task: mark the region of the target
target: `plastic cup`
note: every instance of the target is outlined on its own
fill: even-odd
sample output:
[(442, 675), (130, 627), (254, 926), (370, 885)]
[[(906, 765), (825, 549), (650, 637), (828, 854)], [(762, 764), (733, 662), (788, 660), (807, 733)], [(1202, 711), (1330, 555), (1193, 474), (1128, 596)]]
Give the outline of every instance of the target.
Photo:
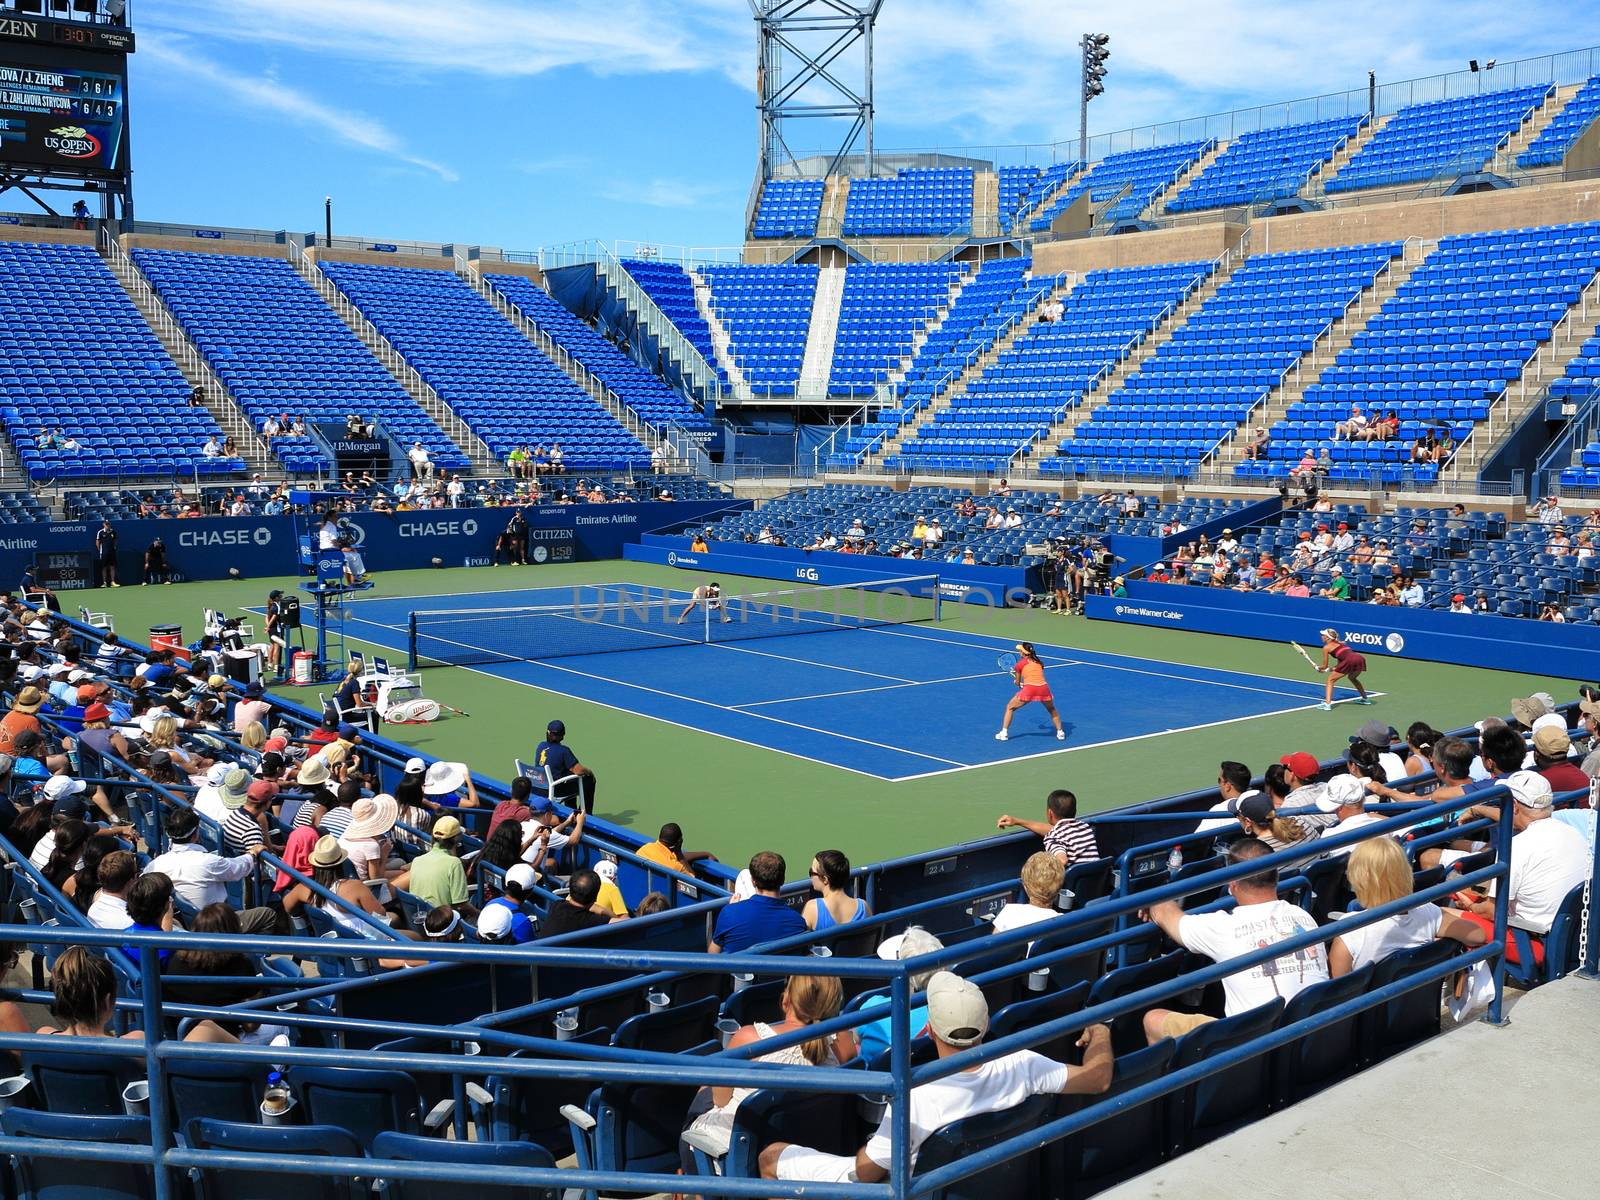
[(715, 1023), (715, 1028), (719, 1036), (721, 1044), (725, 1049), (740, 1026), (740, 1022), (731, 1018), (719, 1018)]
[(555, 1019), (555, 1027), (557, 1039), (562, 1041), (571, 1040), (577, 1036), (579, 1025), (579, 1019), (576, 1009), (559, 1010)]
[(1056, 905), (1059, 910), (1064, 912), (1070, 910), (1073, 906), (1075, 902), (1075, 893), (1069, 889), (1062, 888), (1058, 894)]
[(149, 1100), (150, 1092), (148, 1080), (139, 1080), (128, 1083), (122, 1091), (122, 1102), (126, 1115), (133, 1117), (147, 1116), (149, 1112)]

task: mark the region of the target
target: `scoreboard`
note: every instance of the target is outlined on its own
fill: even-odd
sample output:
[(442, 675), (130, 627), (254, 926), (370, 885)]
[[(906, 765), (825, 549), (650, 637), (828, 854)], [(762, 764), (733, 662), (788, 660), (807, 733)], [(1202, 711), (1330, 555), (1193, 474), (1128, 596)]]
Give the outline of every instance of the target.
[(126, 50), (132, 43), (73, 40), (66, 35), (89, 32), (44, 21), (0, 20), (0, 165), (116, 179), (126, 174), (126, 119), (127, 85)]

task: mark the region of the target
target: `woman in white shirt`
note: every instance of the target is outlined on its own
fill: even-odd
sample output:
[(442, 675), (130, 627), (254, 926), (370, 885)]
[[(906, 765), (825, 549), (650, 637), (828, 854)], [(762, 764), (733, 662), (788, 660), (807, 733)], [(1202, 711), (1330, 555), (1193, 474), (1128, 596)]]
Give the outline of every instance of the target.
[(993, 923), (995, 932), (1000, 933), (1047, 920), (1061, 915), (1056, 903), (1063, 884), (1065, 869), (1064, 864), (1051, 853), (1039, 852), (1030, 856), (1023, 866), (1020, 879), (1023, 890), (1027, 897), (1027, 903), (1008, 902), (997, 914)]
[[(1333, 938), (1329, 953), (1329, 973), (1335, 978), (1399, 952), (1441, 938), (1451, 938), (1469, 947), (1481, 945), (1486, 937), (1482, 928), (1428, 902)], [(1404, 852), (1390, 837), (1375, 837), (1355, 847), (1346, 870), (1347, 879), (1363, 910), (1370, 910), (1413, 894), (1413, 873)]]

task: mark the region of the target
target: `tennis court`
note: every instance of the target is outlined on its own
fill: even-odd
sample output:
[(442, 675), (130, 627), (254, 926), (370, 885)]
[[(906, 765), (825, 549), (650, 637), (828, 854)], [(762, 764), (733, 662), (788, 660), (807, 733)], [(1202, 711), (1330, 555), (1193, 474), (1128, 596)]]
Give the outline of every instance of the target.
[[(1032, 705), (1017, 715), (1006, 744), (992, 737), (1013, 687), (996, 658), (1012, 646), (1008, 637), (968, 632), (932, 619), (933, 604), (915, 597), (841, 618), (816, 600), (830, 589), (788, 593), (755, 612), (759, 627), (733, 596), (722, 613), (688, 605), (689, 593), (635, 584), (365, 598), (347, 604), (346, 635), (406, 656), (413, 611), (434, 611), (418, 625), (422, 659), (504, 679), (875, 778), (904, 781), (1303, 710), (1321, 699), (1319, 683), (1039, 644), (1068, 738), (1059, 743), (1043, 709)], [(610, 604), (648, 617), (596, 618)]]

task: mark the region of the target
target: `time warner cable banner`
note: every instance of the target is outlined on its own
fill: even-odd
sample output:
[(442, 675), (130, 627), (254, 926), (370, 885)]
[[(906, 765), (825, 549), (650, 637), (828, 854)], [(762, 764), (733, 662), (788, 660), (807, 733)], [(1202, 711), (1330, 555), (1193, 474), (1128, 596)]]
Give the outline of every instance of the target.
[[(1365, 682), (1382, 691), (1381, 659), (1398, 657), (1593, 681), (1600, 677), (1600, 643), (1592, 627), (1426, 609), (1236, 592), (1228, 589), (1137, 583), (1128, 585), (1128, 597), (1088, 596), (1085, 610), (1091, 618), (1213, 634), (1298, 643), (1315, 652), (1320, 643), (1319, 630), (1330, 627), (1368, 659), (1371, 671)], [(1264, 659), (1260, 670), (1269, 675), (1293, 675), (1300, 660), (1290, 651), (1281, 668)]]
[[(174, 581), (227, 578), (232, 568), (249, 578), (296, 575), (310, 560), (301, 547), (312, 531), (306, 517), (242, 517), (129, 519), (111, 522), (118, 535), (118, 572), (124, 585), (140, 581), (145, 551), (155, 538), (161, 537)], [(346, 518), (359, 541), (369, 572), (429, 567), (436, 558), (446, 567), (489, 565), (495, 542), (517, 508), (496, 507), (392, 513), (355, 513)], [(621, 558), (623, 545), (638, 541), (645, 533), (701, 519), (711, 513), (750, 506), (720, 499), (601, 505), (528, 506), (522, 509), (529, 527), (529, 562), (534, 564)], [(62, 591), (93, 584), (94, 538), (99, 521), (0, 525), (0, 586), (16, 586), (26, 568), (34, 567), (41, 582)]]

